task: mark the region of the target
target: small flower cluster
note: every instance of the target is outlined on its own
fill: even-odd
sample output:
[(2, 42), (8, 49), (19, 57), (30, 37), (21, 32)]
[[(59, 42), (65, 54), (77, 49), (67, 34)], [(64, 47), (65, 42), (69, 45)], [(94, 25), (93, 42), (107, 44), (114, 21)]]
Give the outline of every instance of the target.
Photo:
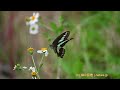
[(24, 66), (23, 68), (20, 64), (17, 64), (15, 65), (13, 70), (24, 70), (28, 68)]
[(42, 48), (36, 52), (41, 54), (44, 53), (46, 57), (47, 55), (48, 57), (48, 53), (47, 48)]
[[(31, 71), (31, 75), (33, 79), (35, 79), (39, 78), (40, 80), (40, 78), (39, 74), (38, 74), (40, 70), (43, 65), (42, 60), (43, 62), (43, 57), (46, 56), (47, 57), (48, 56), (48, 52), (47, 48), (42, 48), (36, 51), (38, 54), (43, 54), (43, 55), (39, 64), (39, 65), (38, 69), (35, 63), (35, 61), (33, 55), (35, 50), (33, 50), (35, 49), (31, 47), (27, 49), (28, 52), (31, 56), (33, 64), (33, 68), (32, 65), (30, 68), (29, 66), (29, 70), (27, 67), (24, 66), (23, 68), (20, 64), (16, 64), (13, 69), (14, 70), (18, 70), (22, 71), (23, 70), (27, 70)], [(37, 34), (39, 31), (38, 32), (39, 26), (38, 27), (39, 17), (40, 16), (39, 13), (32, 13), (34, 14), (30, 17), (27, 17), (26, 20), (26, 25), (29, 26), (29, 33), (33, 35)]]
[(31, 74), (31, 75), (33, 79), (37, 79), (37, 72), (35, 71), (35, 67), (31, 67), (28, 69), (32, 71)]
[[(49, 55), (47, 48), (42, 48), (39, 50), (37, 50), (37, 53), (42, 54), (46, 55), (44, 56), (48, 56), (48, 53)], [(28, 53), (31, 55), (33, 55), (34, 51), (34, 49), (30, 47), (30, 48), (27, 49)]]
[[(54, 32), (58, 33), (63, 30), (63, 25), (62, 27), (63, 23), (63, 19), (61, 16), (59, 20), (60, 25), (56, 26), (58, 25), (55, 23), (51, 23), (50, 25), (51, 27), (44, 25), (46, 24), (42, 21), (42, 17), (40, 20), (40, 15), (41, 14), (37, 13), (34, 12), (32, 16), (26, 18), (26, 24), (29, 28), (29, 33), (33, 35), (34, 35), (38, 34), (39, 30), (39, 25), (46, 28), (51, 31), (56, 31)], [(49, 53), (48, 54), (48, 49), (46, 48), (40, 48), (40, 49), (36, 51), (38, 54), (43, 54), (39, 63), (39, 67), (38, 65), (37, 67), (38, 63), (37, 65), (34, 58), (34, 53), (35, 51), (34, 48), (31, 47), (27, 49), (27, 50), (31, 57), (33, 64), (30, 68), (29, 66), (29, 68), (24, 66), (23, 68), (20, 64), (16, 64), (13, 69), (14, 70), (18, 70), (22, 71), (23, 70), (27, 70), (31, 71), (31, 75), (33, 79), (39, 79), (37, 78), (41, 79), (40, 78), (39, 72), (41, 71), (41, 68), (43, 65), (44, 56), (47, 57)], [(49, 41), (51, 40), (51, 37), (48, 35), (46, 35)]]
[[(37, 79), (38, 72), (36, 66), (32, 67), (33, 66), (29, 67), (29, 69), (27, 67), (23, 66), (23, 68), (20, 64), (16, 64), (13, 69), (14, 70), (27, 70), (27, 68), (30, 72), (31, 69), (31, 73), (32, 79)], [(44, 54), (44, 56), (48, 56), (48, 52), (47, 48), (42, 48), (39, 50), (37, 50), (37, 53), (42, 54)], [(34, 49), (30, 47), (30, 48), (27, 49), (28, 53), (32, 56), (33, 56), (34, 50)], [(41, 62), (40, 65), (38, 69), (40, 69), (41, 68), (43, 64)], [(34, 61), (33, 57), (32, 59), (34, 64), (35, 64)]]
[(39, 20), (39, 15), (40, 17), (39, 13), (33, 13), (33, 16), (29, 17), (26, 18), (26, 25), (30, 27), (29, 29), (29, 33), (33, 35), (37, 34), (39, 31), (39, 27), (37, 23)]
[(31, 71), (31, 75), (33, 79), (37, 79), (37, 72), (35, 71), (35, 67), (31, 67), (33, 66), (29, 67), (29, 69), (26, 67), (25, 66), (23, 67), (19, 64), (17, 64), (15, 65), (13, 70), (27, 70)]

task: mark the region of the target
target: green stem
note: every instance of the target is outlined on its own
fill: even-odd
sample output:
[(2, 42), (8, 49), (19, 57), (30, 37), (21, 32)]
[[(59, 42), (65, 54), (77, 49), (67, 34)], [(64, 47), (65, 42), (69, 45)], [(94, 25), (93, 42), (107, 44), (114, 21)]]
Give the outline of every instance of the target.
[(60, 79), (61, 67), (61, 59), (58, 59), (58, 64), (57, 71), (57, 75), (56, 79)]
[(31, 55), (32, 59), (35, 69), (37, 72), (38, 77), (40, 80), (40, 77), (37, 70), (34, 60), (33, 55)]
[(39, 24), (41, 25), (39, 26), (42, 26), (47, 29), (53, 32), (53, 30), (45, 24), (44, 23), (42, 20)]
[(83, 53), (83, 57), (85, 61), (88, 71), (91, 71), (92, 69), (91, 64), (90, 66), (90, 61), (89, 56), (87, 52), (87, 40), (86, 42), (87, 33), (85, 32), (81, 32), (83, 36), (82, 37), (81, 39), (82, 43), (83, 46), (82, 46), (84, 50)]
[(44, 57), (44, 53), (39, 64), (38, 73), (41, 67), (42, 62)]

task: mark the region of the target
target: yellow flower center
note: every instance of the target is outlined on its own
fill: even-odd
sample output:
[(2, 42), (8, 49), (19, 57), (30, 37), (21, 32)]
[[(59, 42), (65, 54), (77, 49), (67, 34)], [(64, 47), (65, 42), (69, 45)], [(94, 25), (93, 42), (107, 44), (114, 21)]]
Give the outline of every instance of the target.
[(26, 50), (30, 53), (29, 54), (33, 55), (34, 49), (30, 47), (31, 48), (29, 48)]
[(37, 76), (37, 73), (36, 72), (32, 72), (31, 75), (33, 76)]
[(31, 16), (33, 17), (30, 19), (35, 20), (35, 16)]
[(43, 51), (47, 50), (47, 48), (41, 48), (42, 52)]
[(29, 51), (33, 51), (35, 49), (31, 48), (26, 49)]

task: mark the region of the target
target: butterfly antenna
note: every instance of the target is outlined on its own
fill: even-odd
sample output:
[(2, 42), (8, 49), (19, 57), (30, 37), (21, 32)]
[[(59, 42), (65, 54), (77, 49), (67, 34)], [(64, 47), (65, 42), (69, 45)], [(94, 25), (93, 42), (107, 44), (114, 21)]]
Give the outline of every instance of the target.
[(73, 38), (68, 39), (71, 40), (75, 38)]

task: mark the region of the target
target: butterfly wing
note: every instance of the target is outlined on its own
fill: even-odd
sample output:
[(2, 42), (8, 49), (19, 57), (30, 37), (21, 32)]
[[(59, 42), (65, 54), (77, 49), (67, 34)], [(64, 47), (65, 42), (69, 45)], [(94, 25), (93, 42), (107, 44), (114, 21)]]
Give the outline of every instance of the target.
[(65, 32), (60, 35), (53, 41), (52, 45), (57, 46), (58, 44), (59, 43), (67, 39), (70, 33), (70, 31), (67, 31)]
[(60, 47), (64, 47), (66, 43), (73, 39), (73, 38), (69, 39), (68, 39), (61, 42), (56, 46)]
[(67, 39), (70, 33), (70, 31), (67, 31), (65, 32), (60, 35), (53, 41), (52, 46), (53, 49), (55, 53), (58, 53), (57, 48), (58, 50), (58, 44), (63, 41)]
[(65, 49), (62, 47), (66, 45), (65, 44), (69, 41), (73, 39), (74, 38), (72, 38), (68, 40), (69, 34), (70, 36), (70, 31), (67, 31), (65, 32), (60, 35), (53, 41), (52, 45), (51, 45), (55, 53), (57, 53), (58, 57), (64, 58), (63, 57), (65, 53)]
[(58, 55), (57, 53), (58, 57), (64, 58), (63, 57), (65, 53), (65, 49), (64, 48), (60, 48), (59, 51)]

